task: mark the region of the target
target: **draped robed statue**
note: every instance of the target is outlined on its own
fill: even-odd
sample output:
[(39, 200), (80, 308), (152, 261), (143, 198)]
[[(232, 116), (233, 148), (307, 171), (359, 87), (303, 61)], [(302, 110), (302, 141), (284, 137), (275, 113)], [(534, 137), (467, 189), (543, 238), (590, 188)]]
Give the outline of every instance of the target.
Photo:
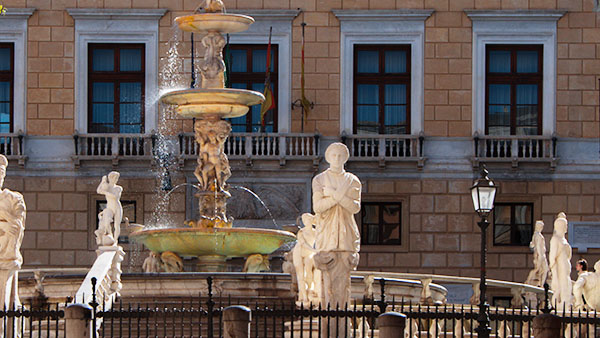
[[(360, 211), (362, 186), (360, 180), (354, 175), (345, 171), (344, 166), (349, 157), (348, 147), (341, 143), (333, 143), (326, 149), (325, 158), (331, 167), (318, 175), (312, 181), (313, 199), (313, 207), (316, 218), (316, 233), (314, 262), (316, 267), (321, 271), (323, 281), (320, 303), (325, 307), (338, 308), (342, 309), (349, 305), (351, 293), (350, 280), (350, 272), (356, 268), (359, 262), (360, 236), (354, 215)], [(335, 337), (350, 333), (350, 324), (333, 321), (327, 325), (323, 325), (321, 335), (325, 337)]]

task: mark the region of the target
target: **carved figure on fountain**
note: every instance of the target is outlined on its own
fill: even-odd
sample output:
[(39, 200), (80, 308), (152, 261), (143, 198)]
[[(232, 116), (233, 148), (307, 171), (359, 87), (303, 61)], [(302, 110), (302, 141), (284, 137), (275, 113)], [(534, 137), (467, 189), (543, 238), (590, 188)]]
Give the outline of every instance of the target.
[(8, 161), (5, 156), (0, 155), (0, 299), (2, 299), (4, 308), (9, 309), (20, 305), (18, 294), (18, 271), (21, 267), (23, 260), (20, 250), (24, 234), (26, 217), (26, 205), (23, 197), (19, 192), (15, 192), (8, 189), (2, 189), (6, 172)]
[(231, 131), (231, 127), (228, 122), (221, 120), (215, 120), (202, 119), (195, 122), (195, 138), (199, 145), (198, 167), (196, 168), (195, 175), (199, 182), (200, 186), (203, 190), (210, 190), (214, 191), (215, 187), (210, 187), (216, 184), (217, 191), (224, 190), (226, 182), (231, 175), (228, 159), (224, 154), (224, 145)]
[(254, 254), (249, 256), (248, 256), (243, 267), (242, 272), (267, 272), (271, 271), (268, 255)]
[(574, 302), (575, 310), (584, 309), (583, 297), (585, 297), (585, 301), (588, 307), (596, 311), (600, 310), (600, 260), (594, 264), (594, 272), (585, 272), (580, 274), (573, 286)]
[(201, 65), (202, 88), (208, 89), (213, 88), (225, 88), (225, 82), (224, 77), (225, 65), (223, 58), (222, 51), (226, 44), (225, 38), (219, 32), (210, 32), (202, 38), (202, 44), (205, 48), (205, 54), (204, 59)]
[(160, 254), (151, 251), (148, 256), (144, 261), (142, 267), (143, 272), (148, 273), (157, 273), (161, 271), (162, 266), (162, 262), (160, 258)]
[(168, 251), (161, 253), (162, 268), (164, 271), (169, 272), (182, 272), (183, 270), (183, 260), (176, 253)]
[(525, 283), (536, 286), (542, 287), (546, 281), (550, 270), (548, 264), (546, 253), (546, 248), (545, 239), (542, 233), (544, 222), (540, 220), (537, 220), (535, 226), (535, 230), (529, 246), (533, 251), (533, 259), (534, 269), (529, 274)]
[(225, 12), (225, 8), (224, 4), (222, 0), (205, 0), (195, 9), (194, 13), (200, 12), (201, 9), (204, 9), (206, 13), (212, 13), (221, 12), (221, 13)]
[(307, 303), (318, 304), (322, 296), (322, 275), (320, 270), (315, 267), (314, 256), (316, 253), (315, 245), (316, 239), (316, 232), (313, 225), (316, 225), (316, 216), (309, 213), (305, 213), (301, 216), (304, 227), (299, 230), (297, 234), (297, 241), (295, 246), (292, 250), (293, 260), (296, 276), (298, 283), (298, 303), (309, 304)]
[(549, 261), (550, 268), (552, 275), (551, 289), (554, 293), (552, 297), (553, 303), (558, 304), (558, 308), (562, 309), (566, 306), (571, 305), (572, 297), (572, 282), (570, 277), (571, 269), (571, 265), (570, 261), (572, 256), (572, 249), (565, 237), (567, 231), (568, 223), (565, 213), (560, 212), (554, 222), (554, 232), (550, 242)]
[[(323, 292), (321, 303), (326, 306), (343, 308), (349, 303), (351, 294), (350, 285), (350, 272), (356, 268), (359, 261), (360, 235), (353, 215), (360, 211), (361, 192), (362, 186), (360, 180), (354, 175), (345, 171), (344, 166), (349, 157), (348, 147), (341, 143), (333, 143), (326, 149), (325, 158), (331, 167), (314, 178), (312, 183), (313, 197), (313, 208), (316, 214), (317, 223), (315, 246), (317, 252), (314, 256), (315, 265), (323, 274)], [(325, 332), (344, 332), (350, 328), (344, 326), (336, 327), (339, 323), (332, 328), (323, 328)]]
[(114, 170), (108, 174), (103, 176), (100, 183), (97, 188), (97, 193), (105, 196), (107, 203), (106, 208), (98, 214), (99, 224), (98, 228), (95, 232), (96, 237), (96, 241), (99, 246), (112, 246), (118, 244), (118, 238), (120, 234), (120, 228), (123, 215), (123, 209), (120, 200), (123, 190), (123, 188), (117, 184), (120, 174)]

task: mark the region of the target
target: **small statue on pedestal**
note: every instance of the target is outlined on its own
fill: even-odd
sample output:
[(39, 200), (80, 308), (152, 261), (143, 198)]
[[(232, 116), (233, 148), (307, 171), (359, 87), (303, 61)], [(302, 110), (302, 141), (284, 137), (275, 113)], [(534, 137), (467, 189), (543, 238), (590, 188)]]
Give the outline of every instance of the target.
[(572, 249), (565, 237), (567, 231), (568, 223), (565, 213), (561, 212), (554, 222), (554, 232), (550, 242), (549, 261), (550, 269), (552, 274), (551, 289), (554, 293), (552, 297), (552, 302), (557, 305), (557, 309), (561, 310), (571, 305), (572, 297), (572, 281), (570, 277), (571, 269), (571, 265), (570, 261), (572, 256)]
[(535, 231), (529, 246), (533, 251), (533, 259), (534, 269), (529, 274), (525, 283), (531, 285), (542, 287), (546, 281), (549, 272), (549, 268), (546, 253), (546, 246), (544, 236), (541, 234), (544, 226), (544, 221), (538, 220), (535, 225)]
[[(99, 223), (98, 228), (95, 232), (96, 237), (96, 241), (99, 246), (115, 246), (118, 244), (118, 240), (120, 233), (120, 227), (123, 216), (123, 209), (120, 200), (123, 188), (117, 184), (120, 174), (114, 171), (102, 177), (101, 183), (97, 186), (97, 193), (105, 196), (107, 203), (106, 208), (98, 214)], [(114, 226), (110, 226), (112, 222)]]

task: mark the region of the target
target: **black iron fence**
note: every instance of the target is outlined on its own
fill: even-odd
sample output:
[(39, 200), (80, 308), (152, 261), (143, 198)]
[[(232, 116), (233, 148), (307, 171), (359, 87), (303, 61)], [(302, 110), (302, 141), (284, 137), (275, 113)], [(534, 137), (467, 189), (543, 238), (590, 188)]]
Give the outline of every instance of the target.
[(9, 309), (3, 308), (0, 312), (0, 335), (3, 337), (28, 337), (32, 338), (53, 337), (65, 337), (64, 308), (67, 304), (22, 304)]

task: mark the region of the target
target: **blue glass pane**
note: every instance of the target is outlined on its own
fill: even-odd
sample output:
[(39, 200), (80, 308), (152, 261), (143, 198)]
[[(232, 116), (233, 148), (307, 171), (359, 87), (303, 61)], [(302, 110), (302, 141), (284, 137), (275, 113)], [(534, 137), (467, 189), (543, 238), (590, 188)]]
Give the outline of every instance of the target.
[(93, 71), (114, 71), (114, 50), (110, 49), (93, 49), (93, 62), (92, 67)]
[(359, 125), (372, 125), (376, 127), (378, 124), (378, 118), (379, 112), (378, 114), (379, 106), (357, 106), (357, 117), (358, 121), (357, 121)]
[[(252, 51), (252, 72), (266, 72), (266, 64), (267, 60), (266, 57), (267, 53), (266, 48), (261, 50), (257, 49), (256, 49)], [(271, 50), (271, 72), (275, 71), (274, 70), (274, 52), (275, 51)]]
[(119, 129), (120, 129), (119, 132), (122, 133), (141, 133), (141, 126), (139, 125), (121, 125)]
[(141, 83), (137, 82), (130, 83), (120, 83), (120, 102), (141, 102), (142, 96)]
[(252, 85), (251, 87), (253, 91), (257, 91), (261, 93), (263, 93), (264, 89), (264, 83), (252, 83)]
[(10, 99), (10, 82), (0, 82), (0, 101), (9, 101)]
[(379, 73), (379, 51), (358, 51), (357, 56), (357, 69), (358, 73)]
[(505, 85), (493, 84), (489, 86), (489, 104), (510, 104), (510, 85)]
[(109, 82), (93, 82), (93, 95), (92, 102), (114, 102), (114, 84)]
[(407, 55), (406, 51), (385, 51), (385, 73), (407, 73)]
[(247, 87), (248, 86), (244, 83), (232, 83), (232, 88), (239, 89), (246, 89)]
[(246, 116), (242, 116), (234, 118), (233, 118), (229, 120), (231, 122), (232, 126), (234, 132), (245, 132), (246, 130), (246, 126), (245, 128), (246, 122)]
[(142, 67), (142, 49), (120, 49), (120, 71), (141, 71)]
[(127, 123), (125, 124), (130, 124), (134, 123), (137, 124), (141, 123), (141, 104), (120, 104), (120, 123), (122, 124)]
[(522, 104), (538, 104), (538, 85), (534, 84), (530, 84), (526, 85), (516, 85), (516, 95), (517, 105)]
[(406, 104), (407, 92), (407, 86), (403, 84), (396, 84), (394, 85), (385, 85), (385, 104)]
[(489, 64), (489, 71), (493, 73), (509, 73), (511, 69), (511, 55), (510, 51), (490, 51), (489, 56), (490, 57)]
[(232, 72), (247, 72), (247, 55), (245, 50), (230, 50), (230, 55), (231, 63), (230, 68)]
[(538, 72), (538, 51), (517, 51), (517, 73), (534, 73)]
[(385, 120), (385, 126), (392, 125), (406, 124), (406, 106), (384, 106)]
[(11, 49), (9, 48), (0, 48), (0, 71), (7, 71), (11, 70)]
[[(10, 120), (10, 103), (0, 103), (0, 122), (9, 122)], [(4, 116), (8, 116), (6, 120), (3, 119)]]
[(260, 105), (257, 105), (252, 107), (250, 112), (251, 114), (251, 123), (254, 125), (260, 125), (261, 121), (260, 120)]
[(113, 109), (114, 111), (114, 104), (92, 104), (92, 111), (93, 115), (92, 122), (95, 123), (106, 123), (112, 125), (113, 121), (114, 114)]
[(357, 104), (378, 104), (379, 102), (378, 94), (379, 94), (379, 85), (371, 85), (361, 84), (357, 86)]
[(8, 124), (1, 124), (0, 127), (0, 133), (9, 133), (10, 131), (10, 125)]

